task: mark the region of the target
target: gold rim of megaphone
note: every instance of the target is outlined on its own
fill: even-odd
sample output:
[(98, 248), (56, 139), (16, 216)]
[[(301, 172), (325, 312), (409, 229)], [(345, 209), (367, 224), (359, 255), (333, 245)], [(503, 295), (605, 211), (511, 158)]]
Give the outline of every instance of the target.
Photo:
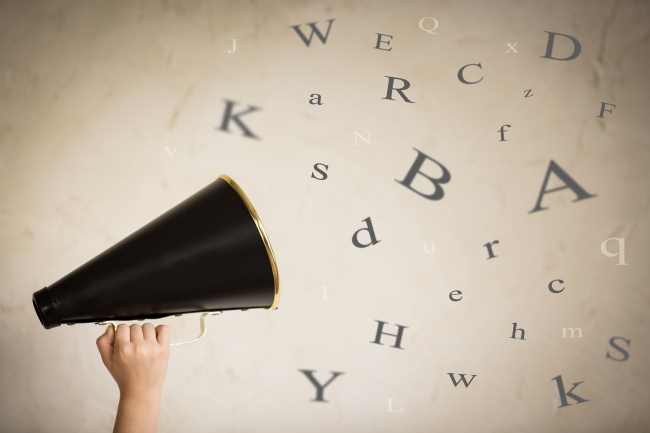
[(266, 234), (260, 219), (252, 203), (243, 190), (229, 175), (222, 175), (218, 177), (222, 179), (234, 189), (243, 201), (257, 228), (266, 250), (271, 265), (274, 281), (274, 296), (272, 304), (269, 308), (270, 309), (278, 308), (279, 298), (279, 278), (277, 265), (275, 256), (269, 240)]

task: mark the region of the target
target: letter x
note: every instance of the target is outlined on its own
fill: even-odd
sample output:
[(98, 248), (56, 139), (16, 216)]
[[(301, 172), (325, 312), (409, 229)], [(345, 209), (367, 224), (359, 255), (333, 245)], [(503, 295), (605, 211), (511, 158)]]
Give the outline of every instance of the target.
[(516, 42), (512, 43), (507, 43), (508, 49), (506, 52), (506, 54), (511, 53), (509, 52), (518, 53), (516, 47), (518, 43), (519, 42)]

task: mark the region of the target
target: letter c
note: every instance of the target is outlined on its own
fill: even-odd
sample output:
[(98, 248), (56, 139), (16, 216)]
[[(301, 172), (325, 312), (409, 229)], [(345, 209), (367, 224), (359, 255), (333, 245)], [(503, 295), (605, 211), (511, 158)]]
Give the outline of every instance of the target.
[(564, 291), (565, 289), (565, 287), (563, 287), (559, 290), (555, 290), (553, 286), (553, 283), (558, 282), (562, 284), (564, 284), (564, 281), (560, 279), (554, 279), (556, 280), (552, 280), (548, 285), (548, 288), (551, 292), (556, 293), (560, 293)]
[(469, 64), (465, 65), (459, 69), (457, 76), (460, 81), (465, 84), (476, 84), (482, 81), (484, 77), (481, 77), (479, 80), (475, 81), (467, 81), (464, 76), (464, 71), (467, 67), (472, 66), (476, 66), (482, 69), (482, 65), (480, 63), (477, 63), (473, 64)]

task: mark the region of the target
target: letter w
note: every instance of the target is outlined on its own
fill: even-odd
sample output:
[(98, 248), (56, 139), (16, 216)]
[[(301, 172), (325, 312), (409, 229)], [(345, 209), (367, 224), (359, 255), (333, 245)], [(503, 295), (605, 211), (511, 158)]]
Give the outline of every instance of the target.
[(450, 377), (453, 384), (455, 386), (462, 382), (464, 384), (467, 389), (473, 380), (477, 375), (471, 375), (472, 377), (467, 381), (464, 373), (458, 373), (461, 379), (457, 380), (456, 379), (454, 375), (456, 373), (447, 373)]
[(313, 22), (307, 23), (311, 30), (308, 38), (302, 31), (300, 27), (302, 25), (297, 25), (291, 26), (305, 44), (305, 45), (309, 47), (312, 40), (314, 33), (318, 37), (323, 44), (325, 44), (327, 40), (332, 24), (335, 19), (328, 19), (328, 26), (325, 35), (323, 35), (316, 25), (318, 22)]

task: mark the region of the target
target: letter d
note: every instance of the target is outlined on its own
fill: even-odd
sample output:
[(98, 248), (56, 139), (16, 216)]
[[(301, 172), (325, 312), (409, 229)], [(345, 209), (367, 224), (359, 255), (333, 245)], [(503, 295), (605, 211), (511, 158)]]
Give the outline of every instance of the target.
[[(581, 45), (579, 41), (574, 37), (567, 34), (545, 31), (548, 35), (548, 40), (545, 55), (541, 58), (547, 58), (557, 60), (565, 61), (572, 60), (578, 57), (581, 52)], [(569, 56), (564, 58), (556, 57), (553, 56), (552, 53), (554, 45), (554, 40), (556, 35), (562, 36), (567, 38), (573, 43), (574, 47), (573, 53)]]
[[(371, 217), (367, 217), (367, 218), (361, 221), (365, 221), (367, 226), (364, 228), (359, 229), (355, 231), (352, 237), (352, 242), (356, 247), (360, 248), (364, 248), (369, 246), (374, 245), (380, 242), (380, 240), (377, 240), (375, 234), (371, 220)], [(359, 241), (358, 237), (360, 232), (367, 231), (369, 234), (370, 242), (365, 244)]]

